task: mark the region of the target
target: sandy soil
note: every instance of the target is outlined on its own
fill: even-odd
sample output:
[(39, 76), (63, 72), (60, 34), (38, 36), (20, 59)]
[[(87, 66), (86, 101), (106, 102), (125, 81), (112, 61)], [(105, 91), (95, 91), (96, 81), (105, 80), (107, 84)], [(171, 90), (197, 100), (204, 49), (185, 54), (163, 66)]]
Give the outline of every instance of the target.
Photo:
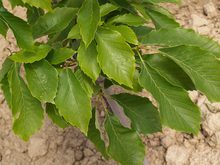
[[(11, 130), (12, 124), (11, 113), (6, 104), (1, 91), (0, 92), (0, 165), (58, 165), (62, 164), (69, 165), (112, 165), (117, 164), (111, 160), (108, 161), (104, 160), (100, 153), (96, 151), (92, 143), (90, 143), (76, 128), (68, 128), (63, 130), (54, 126), (46, 117), (44, 126), (39, 132), (31, 138), (29, 142), (24, 142), (14, 135)], [(202, 112), (203, 119), (202, 130), (197, 137), (191, 136), (193, 135), (181, 133), (165, 128), (162, 133), (157, 133), (143, 138), (144, 141), (148, 150), (147, 158), (150, 165), (220, 165), (220, 104), (218, 103), (211, 104), (206, 98), (195, 91), (189, 93), (191, 97), (198, 105)], [(185, 0), (181, 6), (166, 4), (176, 16), (179, 22), (185, 27), (194, 29), (200, 33), (211, 37), (220, 42), (220, 1), (216, 0)], [(7, 37), (8, 41), (6, 41), (0, 36), (0, 65), (10, 52), (17, 50), (13, 35), (9, 32)], [(24, 19), (25, 16), (24, 9), (18, 7), (12, 11)]]

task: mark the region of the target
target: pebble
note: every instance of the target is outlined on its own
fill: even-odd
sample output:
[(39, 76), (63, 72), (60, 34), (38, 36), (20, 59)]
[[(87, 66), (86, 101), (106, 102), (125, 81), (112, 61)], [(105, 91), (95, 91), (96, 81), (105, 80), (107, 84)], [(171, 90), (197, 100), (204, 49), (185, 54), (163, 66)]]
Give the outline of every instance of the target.
[(192, 25), (194, 28), (204, 26), (209, 24), (209, 23), (206, 19), (199, 16), (195, 14), (193, 14), (191, 15), (192, 21)]
[(84, 157), (84, 155), (82, 151), (80, 150), (76, 150), (78, 151), (75, 151), (74, 157), (75, 155), (75, 160), (78, 161), (82, 160)]
[(33, 158), (45, 155), (47, 153), (48, 147), (48, 143), (46, 139), (36, 137), (32, 137), (34, 138), (31, 138), (28, 146), (28, 153), (29, 157)]
[(207, 16), (213, 18), (211, 17), (216, 17), (217, 15), (217, 11), (215, 6), (213, 2), (208, 2), (210, 3), (205, 4), (203, 8), (204, 14), (207, 15)]

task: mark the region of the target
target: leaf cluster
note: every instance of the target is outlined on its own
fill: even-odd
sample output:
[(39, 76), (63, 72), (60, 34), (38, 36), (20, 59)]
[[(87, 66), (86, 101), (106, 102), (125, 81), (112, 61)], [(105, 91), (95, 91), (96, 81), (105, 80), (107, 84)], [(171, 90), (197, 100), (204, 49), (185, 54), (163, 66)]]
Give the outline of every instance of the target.
[[(0, 83), (7, 102), (12, 111), (13, 117), (13, 131), (24, 140), (28, 140), (41, 126), (46, 112), (53, 122), (62, 128), (70, 126), (78, 127), (96, 146), (106, 159), (110, 157), (125, 165), (139, 165), (143, 164), (145, 153), (145, 148), (139, 136), (161, 131), (163, 125), (177, 130), (197, 135), (200, 129), (201, 117), (199, 109), (191, 100), (188, 95), (188, 90), (198, 90), (205, 95), (213, 102), (220, 101), (220, 45), (216, 42), (191, 30), (182, 28), (168, 11), (158, 4), (164, 2), (178, 3), (180, 0), (61, 0), (57, 1), (47, 0), (10, 0), (12, 7), (21, 6), (27, 8), (27, 21), (14, 15), (5, 9), (0, 0), (0, 34), (6, 36), (8, 29), (13, 32), (20, 50), (11, 54), (5, 61), (0, 72)], [(150, 100), (138, 94), (144, 90), (150, 92), (158, 104), (154, 106)], [(110, 89), (115, 86), (121, 86), (121, 94), (111, 94)], [(100, 117), (100, 110), (105, 112), (104, 119)], [(41, 37), (47, 37), (47, 41), (43, 43)]]

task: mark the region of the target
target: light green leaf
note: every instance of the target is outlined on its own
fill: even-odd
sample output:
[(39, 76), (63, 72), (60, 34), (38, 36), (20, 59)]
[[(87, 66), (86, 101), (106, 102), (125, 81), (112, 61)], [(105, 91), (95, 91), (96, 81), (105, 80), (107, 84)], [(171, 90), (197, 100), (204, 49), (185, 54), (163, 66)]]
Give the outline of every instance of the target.
[(97, 61), (97, 57), (98, 53), (96, 49), (96, 44), (97, 43), (93, 42), (86, 48), (86, 47), (82, 41), (78, 50), (78, 54), (77, 59), (79, 63), (79, 65), (83, 72), (93, 80), (93, 82), (95, 82), (99, 76), (99, 75), (101, 71), (100, 67)]
[(62, 8), (57, 8), (52, 11), (53, 12), (48, 12), (48, 13), (40, 17), (39, 18), (33, 26), (33, 32), (34, 38), (37, 38), (42, 36), (56, 33), (61, 31), (65, 29), (74, 18), (76, 17), (77, 9), (73, 8), (64, 7)]
[(180, 67), (173, 61), (167, 57), (161, 54), (156, 54), (152, 55), (146, 55), (143, 57), (145, 61), (147, 61), (150, 66), (154, 69), (163, 77), (169, 82), (173, 85), (184, 88), (187, 90), (195, 90), (195, 87), (192, 81), (189, 76), (185, 73), (183, 69)]
[(119, 84), (123, 84), (127, 86), (132, 88), (132, 82), (135, 70), (135, 64), (134, 53), (130, 47), (125, 41), (122, 36), (118, 32), (103, 28), (100, 28), (97, 33), (96, 36), (98, 55), (98, 61), (103, 71), (108, 77), (113, 79), (119, 83)]
[(161, 125), (159, 113), (158, 111), (147, 98), (145, 98), (138, 96), (127, 94), (123, 93), (125, 94), (114, 95), (112, 96), (114, 100), (116, 100), (123, 108), (125, 113), (131, 121), (132, 128), (137, 131), (141, 133), (146, 134), (154, 133), (160, 131), (161, 131), (162, 127)]
[(163, 124), (179, 131), (182, 131), (190, 133), (197, 134), (200, 128), (201, 119), (200, 114), (200, 112), (198, 108), (190, 99), (187, 92), (183, 88), (177, 87), (172, 85), (157, 72), (153, 69), (146, 63), (142, 62), (142, 68), (141, 73), (139, 79), (139, 81), (142, 87), (143, 87), (151, 93), (157, 101), (158, 103), (161, 116), (161, 119)]
[(13, 64), (13, 60), (12, 62), (9, 58), (6, 58), (6, 59), (2, 65), (2, 67), (0, 71), (0, 83), (2, 81), (7, 74), (11, 68)]
[(36, 61), (39, 61), (47, 56), (51, 49), (51, 47), (47, 45), (41, 45), (39, 46), (35, 46), (31, 49), (26, 50), (24, 49), (16, 53), (9, 57), (12, 60), (16, 62), (23, 63), (32, 63)]
[(210, 101), (219, 102), (220, 100), (220, 61), (215, 58), (211, 53), (200, 49), (201, 48), (190, 46), (180, 46), (178, 47), (163, 49), (160, 50), (165, 53), (165, 55), (177, 63), (190, 77), (194, 83), (197, 89), (204, 93), (207, 96)]
[(155, 31), (153, 31), (147, 35), (142, 39), (141, 43), (149, 45), (153, 45), (168, 46), (166, 47), (172, 46), (189, 45), (193, 46), (197, 46), (201, 48), (202, 49), (209, 51), (214, 54), (216, 55), (216, 57), (220, 58), (220, 46), (216, 41), (212, 40), (205, 36), (202, 36), (192, 30), (177, 28), (173, 28), (175, 29), (162, 29)]
[(122, 126), (117, 118), (113, 116), (107, 116), (107, 118), (105, 124), (105, 128), (108, 135), (109, 140), (109, 144), (107, 152), (114, 159), (119, 162), (123, 165), (143, 165), (145, 154), (145, 148), (141, 140), (138, 135), (133, 129), (129, 129)]
[(140, 16), (129, 13), (130, 14), (125, 14), (116, 16), (111, 19), (110, 19), (108, 23), (110, 24), (114, 24), (118, 23), (125, 24), (131, 26), (139, 26), (144, 24), (145, 23), (145, 19), (144, 19), (141, 17)]
[(51, 10), (51, 2), (52, 4), (51, 0), (21, 0), (25, 3), (27, 3), (31, 6), (34, 6), (38, 8), (46, 9), (47, 10)]
[(102, 140), (100, 131), (96, 128), (96, 112), (97, 111), (93, 110), (93, 114), (89, 124), (88, 134), (87, 136), (89, 139), (90, 140), (93, 142), (98, 150), (99, 151), (101, 152), (103, 156), (104, 156), (107, 160), (108, 156), (106, 152), (106, 149), (104, 141)]
[(134, 32), (131, 28), (125, 25), (114, 26), (112, 25), (108, 27), (111, 28), (109, 29), (116, 31), (118, 31), (126, 41), (132, 44), (137, 45), (139, 44), (137, 43), (139, 43), (135, 33)]
[(69, 126), (69, 124), (63, 119), (64, 118), (60, 116), (57, 109), (55, 105), (49, 103), (47, 104), (46, 105), (46, 112), (49, 117), (53, 122), (54, 123), (58, 126), (62, 128), (65, 128)]
[(105, 16), (113, 11), (117, 10), (118, 8), (118, 7), (110, 3), (106, 3), (100, 6), (100, 13), (101, 17)]
[(84, 42), (86, 47), (88, 47), (94, 38), (95, 37), (95, 33), (97, 29), (100, 19), (100, 9), (99, 4), (97, 0), (85, 0), (82, 6), (79, 11), (78, 16), (77, 22), (78, 22), (80, 29), (80, 33), (82, 37), (83, 42)]
[(94, 90), (95, 87), (91, 79), (86, 75), (81, 71), (83, 70), (78, 69), (75, 73), (76, 78), (77, 78), (80, 83), (80, 84), (84, 90), (88, 95), (90, 98), (92, 97)]
[(60, 48), (55, 50), (48, 54), (50, 55), (47, 56), (47, 60), (52, 64), (55, 65), (65, 62), (65, 61), (73, 56), (75, 52), (75, 50), (68, 48)]
[(75, 24), (69, 33), (67, 38), (70, 39), (80, 39), (81, 38), (79, 25), (77, 23), (76, 26)]
[(89, 97), (81, 86), (79, 81), (76, 78), (74, 74), (71, 69), (65, 69), (60, 72), (60, 77), (58, 90), (57, 95), (55, 99), (56, 106), (59, 110), (59, 114), (64, 117), (65, 120), (74, 126), (78, 127), (84, 134), (87, 134), (88, 127), (90, 119), (92, 115), (90, 98)]
[(26, 79), (27, 79), (29, 89), (33, 96), (37, 98), (39, 100), (44, 102), (48, 102), (53, 103), (56, 95), (58, 84), (58, 73), (56, 69), (45, 60), (41, 60), (41, 61), (30, 64), (25, 64)]
[(26, 141), (38, 130), (39, 130), (42, 125), (44, 116), (43, 115), (44, 112), (39, 101), (32, 96), (25, 83), (21, 78), (19, 75), (19, 71), (17, 65), (15, 65), (11, 71), (9, 73), (9, 82), (12, 96), (11, 99), (12, 113), (13, 111), (14, 121), (13, 128), (14, 132), (24, 140)]
[(5, 10), (0, 10), (0, 19), (6, 23), (11, 30), (12, 30), (15, 37), (17, 41), (18, 46), (22, 48), (25, 48), (30, 49), (34, 44), (34, 42), (31, 30), (29, 26), (25, 21), (18, 17), (17, 17), (10, 13)]

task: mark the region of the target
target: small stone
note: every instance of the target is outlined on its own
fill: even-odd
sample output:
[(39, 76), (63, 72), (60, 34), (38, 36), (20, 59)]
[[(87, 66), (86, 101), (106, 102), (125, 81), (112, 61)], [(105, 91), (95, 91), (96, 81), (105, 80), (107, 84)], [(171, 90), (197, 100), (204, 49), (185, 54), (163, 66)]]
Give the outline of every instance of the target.
[(208, 16), (209, 17), (213, 17), (217, 16), (217, 11), (214, 3), (212, 2), (208, 2), (210, 3), (205, 4), (203, 8), (204, 14)]
[(89, 150), (91, 149), (85, 148), (83, 152), (85, 156), (91, 157), (90, 156), (94, 155), (93, 151)]
[(220, 131), (220, 113), (213, 114), (211, 113), (212, 114), (208, 115), (204, 123), (204, 128), (208, 133), (210, 135), (214, 134), (215, 132)]
[(46, 139), (39, 138), (35, 137), (36, 138), (31, 138), (30, 141), (28, 148), (28, 155), (32, 158), (33, 158), (45, 155), (47, 152), (48, 148), (48, 144)]
[(190, 155), (190, 149), (188, 149), (182, 146), (174, 145), (170, 147), (169, 147), (166, 154), (166, 160), (167, 164), (172, 165), (184, 165), (189, 164), (188, 160)]
[(200, 27), (206, 25), (208, 25), (209, 24), (207, 20), (206, 19), (199, 16), (195, 14), (192, 14), (191, 18), (192, 16), (192, 23), (193, 27)]
[(78, 161), (82, 160), (84, 156), (82, 151), (80, 150), (76, 150), (78, 151), (75, 151), (74, 157), (75, 155), (75, 160)]
[(167, 148), (175, 143), (175, 139), (169, 136), (164, 136), (166, 137), (162, 138), (161, 142), (164, 147)]

